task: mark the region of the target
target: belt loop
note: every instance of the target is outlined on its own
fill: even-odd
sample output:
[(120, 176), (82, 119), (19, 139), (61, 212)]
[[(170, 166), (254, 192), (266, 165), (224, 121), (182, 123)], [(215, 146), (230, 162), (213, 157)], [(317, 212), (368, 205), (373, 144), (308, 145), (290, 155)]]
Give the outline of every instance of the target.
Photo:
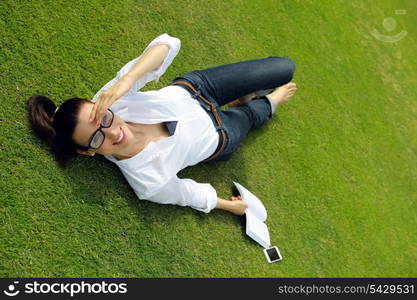
[(223, 130), (224, 130), (224, 127), (223, 126), (215, 125), (216, 131)]
[(199, 103), (206, 111), (210, 112), (211, 110), (211, 106), (210, 106), (203, 101), (202, 100), (197, 102), (199, 102)]
[(196, 99), (201, 95), (201, 91), (199, 90), (195, 90), (197, 91), (193, 93), (192, 96), (195, 100)]

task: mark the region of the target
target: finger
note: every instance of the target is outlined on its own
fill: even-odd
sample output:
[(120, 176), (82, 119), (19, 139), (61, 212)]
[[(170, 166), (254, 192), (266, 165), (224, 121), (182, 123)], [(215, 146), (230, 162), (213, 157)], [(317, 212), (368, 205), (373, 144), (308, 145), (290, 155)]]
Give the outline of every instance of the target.
[(104, 115), (107, 109), (107, 98), (99, 103), (99, 105), (97, 109), (96, 116), (95, 121), (96, 119), (96, 125), (99, 126)]
[(97, 103), (98, 102), (94, 103), (94, 105), (90, 113), (89, 122), (91, 122), (95, 119), (97, 107), (98, 106)]
[(101, 125), (100, 124), (104, 114), (102, 109), (100, 109), (96, 115), (96, 125), (97, 127)]
[(110, 106), (109, 103), (113, 103), (109, 101), (109, 97), (105, 97), (99, 104), (97, 109), (96, 116), (95, 120), (96, 118), (97, 125), (99, 125), (101, 121), (101, 120), (104, 116), (109, 106)]
[(103, 102), (100, 98), (95, 104), (90, 115), (91, 117), (91, 122), (95, 122), (97, 127), (99, 124), (99, 120), (101, 120), (101, 118), (100, 117), (103, 104)]
[(95, 117), (93, 121), (93, 123), (94, 121), (96, 126), (100, 126), (99, 125), (101, 118), (102, 103), (99, 103), (97, 106)]
[(96, 120), (94, 121), (100, 120), (99, 116), (101, 108), (103, 104), (106, 100), (106, 94), (103, 92), (99, 97), (97, 101), (96, 101), (94, 106), (90, 114), (90, 122)]

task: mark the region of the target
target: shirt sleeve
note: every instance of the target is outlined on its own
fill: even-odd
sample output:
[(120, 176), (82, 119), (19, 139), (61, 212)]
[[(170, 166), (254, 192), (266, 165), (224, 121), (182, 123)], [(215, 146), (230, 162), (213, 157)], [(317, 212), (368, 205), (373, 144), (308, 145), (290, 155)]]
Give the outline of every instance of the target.
[(175, 176), (170, 180), (161, 188), (149, 196), (145, 195), (142, 198), (138, 192), (139, 198), (161, 204), (171, 204), (183, 206), (188, 206), (194, 209), (207, 213), (214, 209), (217, 203), (217, 194), (215, 189), (210, 184), (204, 183), (198, 183), (191, 179), (181, 179)]
[(108, 89), (113, 85), (123, 76), (131, 70), (132, 68), (148, 49), (152, 47), (157, 45), (164, 44), (168, 46), (169, 50), (167, 55), (161, 65), (157, 68), (147, 73), (136, 81), (129, 92), (136, 92), (144, 86), (149, 82), (154, 80), (154, 81), (158, 82), (160, 77), (164, 74), (167, 69), (171, 64), (176, 56), (179, 52), (181, 45), (181, 41), (177, 38), (171, 36), (166, 33), (164, 33), (154, 39), (143, 51), (141, 55), (125, 64), (118, 72), (115, 77), (104, 86), (96, 94), (91, 101), (95, 102), (100, 94)]

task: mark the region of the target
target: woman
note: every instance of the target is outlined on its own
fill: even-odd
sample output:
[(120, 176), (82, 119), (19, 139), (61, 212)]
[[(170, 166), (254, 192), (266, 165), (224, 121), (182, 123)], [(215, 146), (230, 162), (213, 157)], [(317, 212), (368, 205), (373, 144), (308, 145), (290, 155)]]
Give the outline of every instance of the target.
[[(248, 132), (261, 126), (273, 116), (277, 105), (288, 101), (296, 92), (296, 85), (290, 82), (295, 68), (294, 63), (286, 58), (275, 57), (241, 62), (190, 72), (173, 80), (172, 84), (157, 91), (138, 92), (148, 81), (158, 81), (180, 50), (180, 40), (165, 33), (154, 39), (139, 57), (129, 62), (91, 100), (75, 98), (65, 101), (58, 109), (48, 97), (37, 95), (30, 97), (28, 101), (29, 119), (36, 134), (51, 146), (61, 166), (65, 167), (68, 160), (78, 154), (93, 156), (97, 153), (116, 163), (139, 198), (163, 204), (173, 204), (190, 207), (208, 213), (214, 208), (226, 210), (242, 216), (247, 206), (240, 198), (232, 197), (228, 200), (217, 197), (215, 189), (209, 184), (198, 183), (190, 179), (179, 179), (176, 174), (182, 169), (204, 161), (217, 161), (229, 159)], [(224, 111), (217, 108), (228, 103), (232, 107)], [(269, 93), (267, 89), (279, 88)]]

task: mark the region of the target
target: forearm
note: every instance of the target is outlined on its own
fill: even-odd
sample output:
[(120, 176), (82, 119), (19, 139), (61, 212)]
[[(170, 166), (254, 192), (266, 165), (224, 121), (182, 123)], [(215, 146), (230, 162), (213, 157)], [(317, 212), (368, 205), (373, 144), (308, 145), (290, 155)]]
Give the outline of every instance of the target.
[(230, 201), (217, 197), (217, 203), (215, 207), (216, 209), (220, 209), (230, 211), (231, 201)]
[(169, 47), (165, 44), (161, 44), (152, 47), (147, 50), (136, 63), (129, 72), (125, 74), (122, 78), (129, 81), (133, 83), (134, 82), (143, 76), (147, 73), (153, 70), (158, 68), (163, 62), (167, 55), (169, 51)]
[(215, 207), (216, 209), (220, 209), (228, 211), (238, 215), (240, 215), (244, 214), (245, 210), (247, 207), (246, 203), (240, 200), (239, 201), (235, 201), (227, 200), (217, 197), (217, 203)]

